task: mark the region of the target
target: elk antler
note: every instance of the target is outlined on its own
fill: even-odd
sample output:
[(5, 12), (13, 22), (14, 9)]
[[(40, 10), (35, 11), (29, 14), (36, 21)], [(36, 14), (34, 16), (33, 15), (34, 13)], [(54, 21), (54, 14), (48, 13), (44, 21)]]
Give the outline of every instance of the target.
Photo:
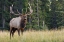
[(13, 5), (13, 3), (11, 7), (10, 5), (10, 13), (14, 13), (12, 9)]
[(31, 7), (30, 3), (28, 3), (29, 7), (28, 7), (30, 12), (26, 14), (29, 15), (32, 13), (33, 13), (33, 11)]
[(29, 3), (30, 14), (34, 11), (32, 9), (29, 2), (28, 5)]
[(17, 8), (17, 10), (18, 14), (15, 14), (12, 9), (13, 7), (13, 3), (11, 7), (10, 5), (10, 13), (14, 14), (15, 15), (21, 15), (21, 14), (18, 10)]
[(21, 14), (18, 10), (17, 8), (17, 12), (20, 14)]

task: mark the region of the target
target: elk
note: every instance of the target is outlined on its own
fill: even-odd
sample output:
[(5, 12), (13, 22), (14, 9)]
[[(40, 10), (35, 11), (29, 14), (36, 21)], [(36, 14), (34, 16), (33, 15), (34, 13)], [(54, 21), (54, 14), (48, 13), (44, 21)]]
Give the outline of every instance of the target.
[(30, 12), (25, 14), (21, 14), (17, 9), (18, 14), (15, 14), (12, 9), (13, 5), (13, 3), (11, 7), (10, 5), (10, 13), (16, 15), (20, 17), (13, 18), (11, 19), (9, 24), (10, 26), (10, 39), (12, 34), (12, 38), (16, 30), (18, 31), (18, 35), (20, 36), (20, 30), (22, 33), (22, 35), (25, 28), (27, 20), (27, 15), (30, 15), (33, 11), (31, 8), (30, 3), (27, 4), (29, 4), (29, 8)]

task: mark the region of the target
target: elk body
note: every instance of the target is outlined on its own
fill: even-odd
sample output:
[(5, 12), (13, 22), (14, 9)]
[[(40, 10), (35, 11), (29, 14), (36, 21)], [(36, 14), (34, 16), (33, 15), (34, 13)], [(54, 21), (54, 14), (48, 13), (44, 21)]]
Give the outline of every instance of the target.
[(13, 36), (15, 31), (17, 30), (18, 31), (18, 35), (20, 35), (20, 29), (23, 34), (23, 32), (26, 24), (26, 20), (27, 20), (25, 15), (23, 15), (12, 19), (10, 22), (10, 38), (12, 33), (12, 37)]
[[(10, 26), (10, 39), (12, 34), (12, 38), (16, 30), (18, 31), (18, 35), (20, 35), (20, 30), (22, 33), (23, 34), (24, 29), (26, 25), (27, 18), (28, 17), (26, 16), (30, 14), (20, 14), (18, 11), (19, 14), (15, 14), (12, 9), (13, 5), (10, 7), (10, 13), (14, 14), (15, 15), (19, 15), (19, 17), (13, 18), (11, 20), (9, 24)], [(30, 12), (31, 15), (32, 12), (31, 7), (29, 3), (30, 8), (29, 6)]]

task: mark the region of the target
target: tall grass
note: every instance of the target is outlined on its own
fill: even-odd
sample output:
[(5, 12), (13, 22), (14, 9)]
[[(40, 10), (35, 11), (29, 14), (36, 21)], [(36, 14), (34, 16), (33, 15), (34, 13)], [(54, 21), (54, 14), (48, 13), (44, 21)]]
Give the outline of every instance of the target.
[(64, 30), (56, 30), (58, 31), (54, 30), (47, 31), (49, 30), (45, 31), (26, 31), (22, 34), (24, 35), (18, 36), (17, 32), (13, 35), (15, 36), (11, 38), (11, 41), (10, 39), (9, 32), (7, 31), (1, 32), (0, 30), (0, 42), (64, 42)]

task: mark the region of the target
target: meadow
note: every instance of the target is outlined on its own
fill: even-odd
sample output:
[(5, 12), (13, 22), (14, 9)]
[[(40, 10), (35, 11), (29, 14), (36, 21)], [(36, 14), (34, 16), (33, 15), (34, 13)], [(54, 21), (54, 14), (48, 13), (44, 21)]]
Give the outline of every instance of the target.
[(17, 32), (15, 32), (14, 37), (13, 36), (10, 40), (10, 36), (8, 31), (2, 31), (4, 32), (0, 31), (0, 42), (64, 42), (64, 30), (52, 30), (48, 31), (50, 30), (42, 31), (36, 31), (32, 30), (34, 31), (24, 31), (23, 35), (19, 36), (18, 36)]

